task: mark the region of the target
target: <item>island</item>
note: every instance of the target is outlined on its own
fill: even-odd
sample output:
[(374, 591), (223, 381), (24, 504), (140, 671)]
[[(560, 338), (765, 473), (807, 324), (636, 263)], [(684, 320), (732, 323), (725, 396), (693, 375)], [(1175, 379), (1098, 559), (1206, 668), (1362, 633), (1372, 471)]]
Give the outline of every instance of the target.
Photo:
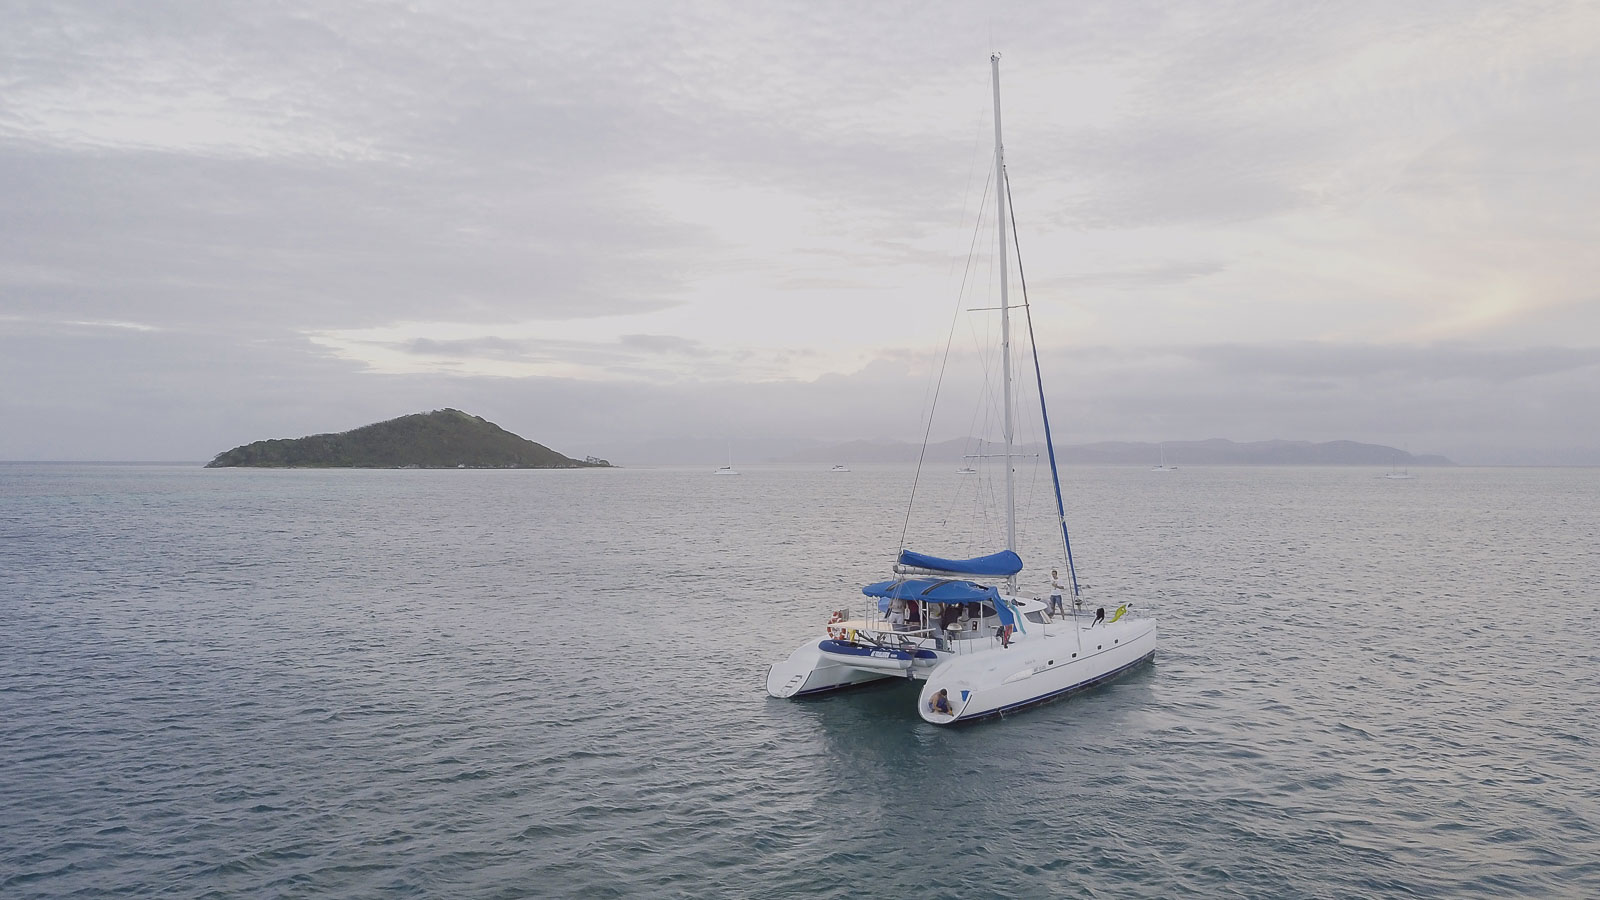
[(609, 468), (609, 462), (591, 457), (579, 461), (505, 430), (487, 420), (452, 408), (394, 418), (337, 434), (319, 434), (300, 438), (257, 441), (219, 454), (205, 467), (342, 468), (523, 468), (554, 469)]

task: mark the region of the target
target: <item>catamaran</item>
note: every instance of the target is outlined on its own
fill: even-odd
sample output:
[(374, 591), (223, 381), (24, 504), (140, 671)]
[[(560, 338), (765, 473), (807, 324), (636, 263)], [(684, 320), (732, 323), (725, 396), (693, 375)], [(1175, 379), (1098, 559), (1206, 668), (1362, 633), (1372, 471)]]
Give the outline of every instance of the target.
[[(999, 54), (991, 55), (993, 93), (1004, 418), (1006, 549), (973, 558), (944, 558), (901, 548), (892, 569), (893, 578), (865, 586), (861, 592), (873, 601), (861, 616), (839, 608), (821, 630), (768, 670), (766, 689), (772, 697), (787, 698), (813, 695), (893, 677), (922, 681), (917, 707), (924, 721), (944, 725), (992, 717), (1069, 695), (1109, 680), (1152, 659), (1156, 648), (1156, 622), (1133, 614), (1127, 602), (1108, 614), (1106, 606), (1086, 607), (1074, 566), (1036, 345), (1033, 362), (1064, 563), (1070, 579), (1071, 603), (1056, 604), (1017, 595), (1017, 576), (1025, 568), (1017, 547), (1016, 494), (1010, 308), (1007, 281), (1007, 187), (1000, 117)], [(1032, 344), (1031, 311), (1027, 331)], [(1024, 280), (1023, 310), (1028, 310)]]

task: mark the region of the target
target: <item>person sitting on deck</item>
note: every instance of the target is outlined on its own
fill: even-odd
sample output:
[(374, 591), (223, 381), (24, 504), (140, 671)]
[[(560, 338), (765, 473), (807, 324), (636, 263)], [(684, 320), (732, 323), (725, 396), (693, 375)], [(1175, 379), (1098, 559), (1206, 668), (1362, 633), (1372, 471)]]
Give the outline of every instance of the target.
[(921, 615), (918, 602), (914, 599), (907, 598), (906, 603), (906, 623), (913, 631), (921, 628)]
[(946, 689), (941, 689), (930, 702), (930, 709), (933, 713), (945, 715), (953, 715), (953, 708), (950, 703), (948, 697), (948, 693)]
[(945, 604), (939, 618), (940, 630), (948, 630), (960, 620), (962, 613), (962, 606), (958, 604)]

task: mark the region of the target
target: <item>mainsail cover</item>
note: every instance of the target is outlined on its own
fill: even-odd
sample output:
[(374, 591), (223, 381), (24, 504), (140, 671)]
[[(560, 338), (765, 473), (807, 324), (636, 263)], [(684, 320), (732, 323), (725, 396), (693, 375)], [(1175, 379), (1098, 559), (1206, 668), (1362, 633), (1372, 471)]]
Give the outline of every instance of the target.
[(899, 565), (951, 573), (976, 576), (1007, 577), (1017, 574), (1023, 567), (1022, 559), (1013, 551), (1009, 550), (985, 556), (969, 559), (946, 559), (919, 553), (909, 550), (902, 550), (898, 560)]

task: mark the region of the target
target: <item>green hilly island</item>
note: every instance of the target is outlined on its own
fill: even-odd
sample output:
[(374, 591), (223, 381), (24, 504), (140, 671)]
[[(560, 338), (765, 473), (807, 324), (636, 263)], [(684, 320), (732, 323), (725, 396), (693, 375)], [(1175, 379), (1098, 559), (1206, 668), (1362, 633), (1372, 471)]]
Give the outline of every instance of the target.
[(335, 434), (322, 434), (299, 438), (258, 441), (218, 454), (206, 467), (351, 468), (527, 468), (564, 469), (610, 467), (605, 460), (576, 460), (507, 431), (485, 420), (453, 408), (404, 416)]

